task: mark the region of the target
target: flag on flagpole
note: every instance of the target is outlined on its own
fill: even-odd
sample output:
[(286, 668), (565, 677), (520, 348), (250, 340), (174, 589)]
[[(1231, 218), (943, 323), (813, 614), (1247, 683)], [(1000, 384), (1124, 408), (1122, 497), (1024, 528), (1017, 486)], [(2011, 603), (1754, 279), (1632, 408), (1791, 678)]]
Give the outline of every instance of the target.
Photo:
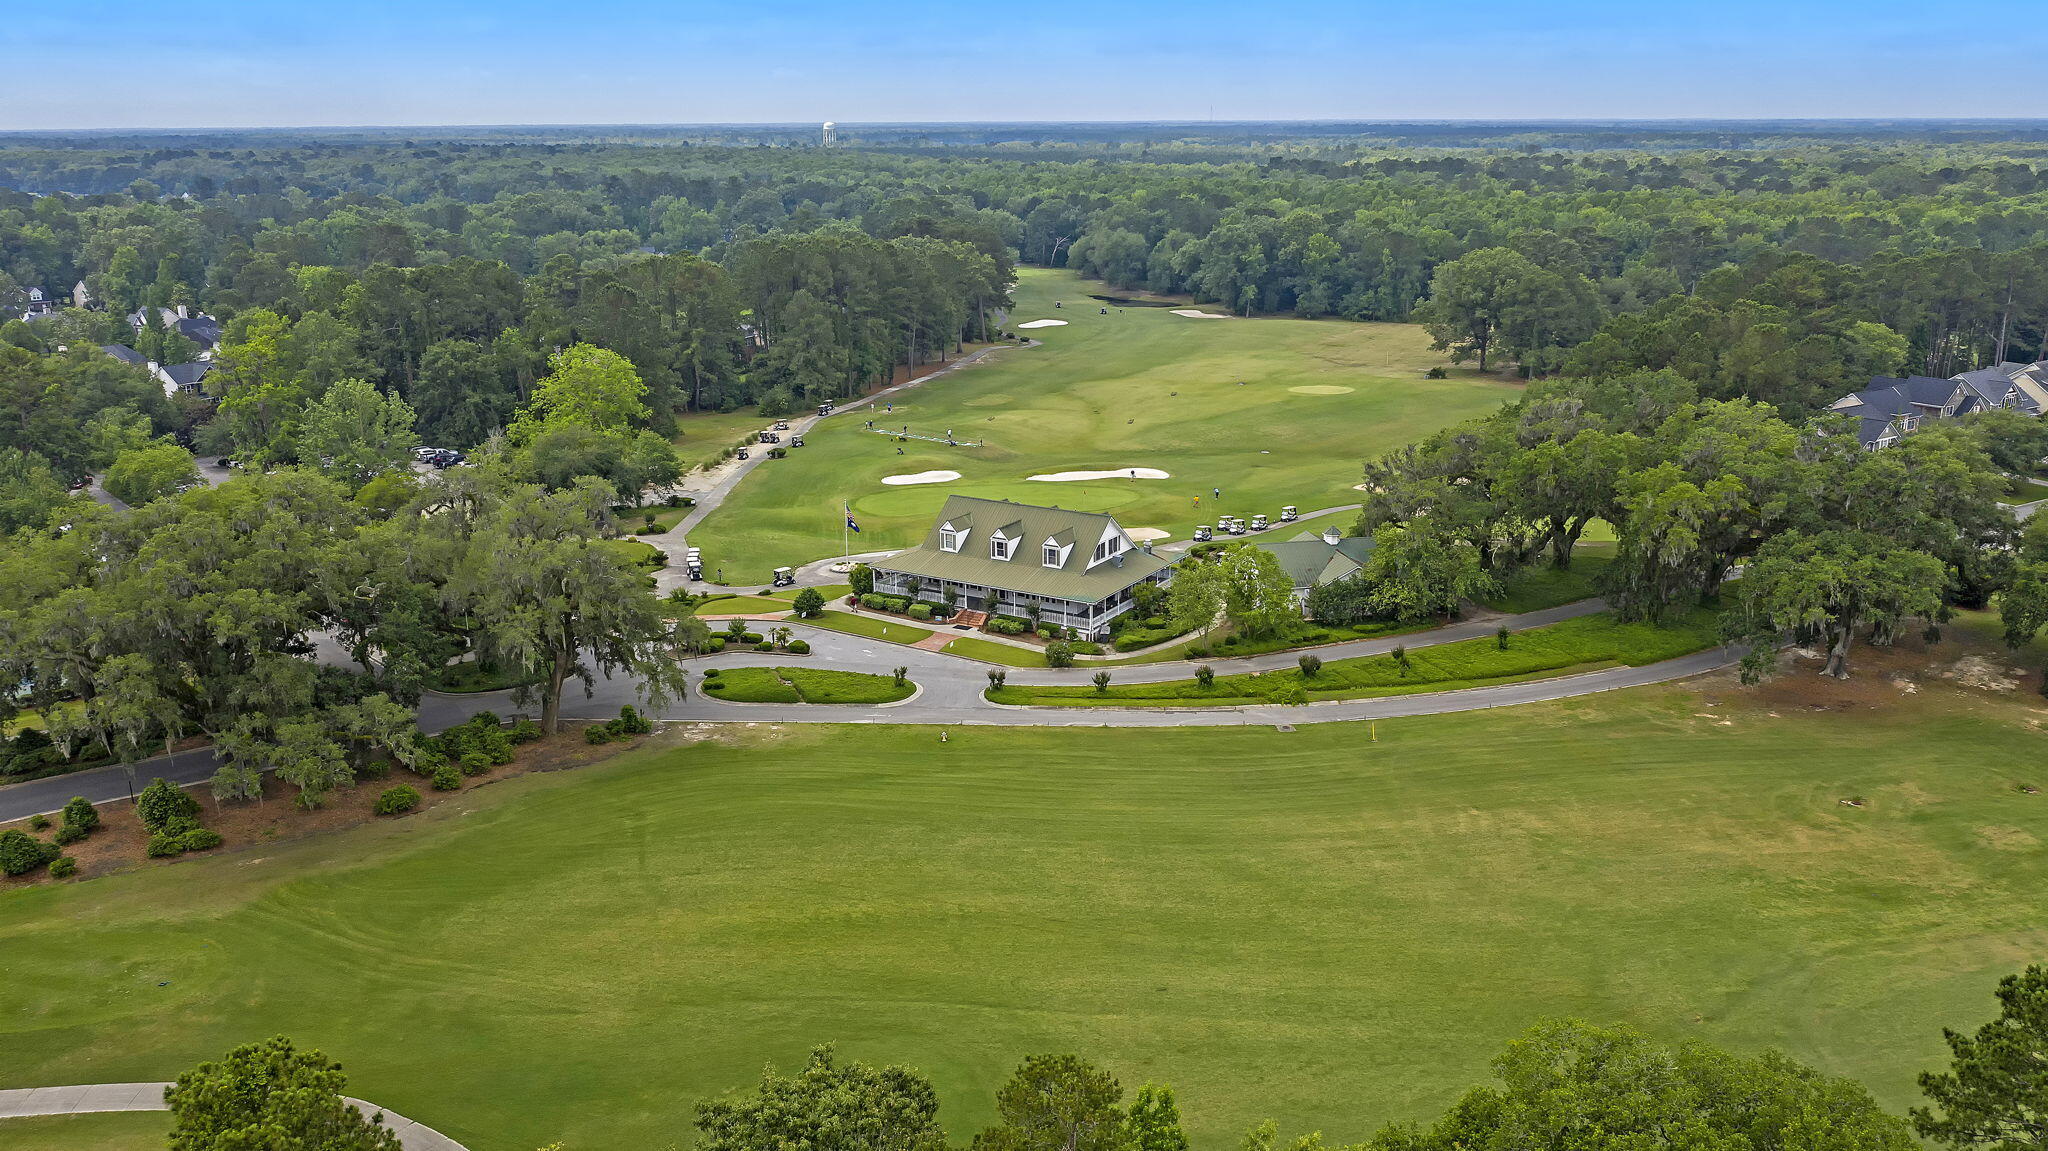
[(850, 504), (843, 504), (843, 508), (845, 515), (845, 524), (847, 529), (854, 533), (859, 533), (861, 530), (859, 525), (851, 515), (850, 510)]

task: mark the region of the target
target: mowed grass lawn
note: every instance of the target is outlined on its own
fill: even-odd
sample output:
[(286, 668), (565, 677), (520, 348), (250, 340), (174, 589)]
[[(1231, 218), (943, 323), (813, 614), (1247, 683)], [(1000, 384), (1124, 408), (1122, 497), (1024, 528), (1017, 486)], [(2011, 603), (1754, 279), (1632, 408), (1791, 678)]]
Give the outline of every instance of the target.
[[(1520, 392), (1517, 386), (1455, 366), (1445, 380), (1424, 379), (1428, 367), (1448, 364), (1419, 326), (1282, 319), (1192, 319), (1161, 308), (1130, 308), (1103, 316), (1085, 293), (1101, 288), (1064, 271), (1023, 269), (1011, 323), (1058, 317), (1069, 325), (1030, 331), (1044, 347), (994, 351), (991, 358), (896, 396), (894, 413), (860, 411), (827, 420), (786, 460), (764, 462), (693, 536), (711, 567), (722, 567), (735, 585), (765, 578), (775, 566), (794, 565), (842, 552), (841, 502), (848, 501), (863, 531), (849, 540), (855, 552), (907, 546), (920, 539), (948, 492), (1112, 512), (1128, 527), (1153, 527), (1185, 537), (1196, 523), (1214, 523), (1217, 513), (1277, 515), (1286, 503), (1305, 511), (1357, 502), (1361, 460), (1497, 406)], [(1153, 467), (1171, 473), (1168, 480), (1027, 482), (1032, 474)], [(986, 443), (975, 449), (895, 439), (863, 430), (869, 417), (883, 426)], [(882, 478), (931, 470), (959, 471), (958, 482), (890, 487)], [(1302, 393), (1293, 388), (1349, 389), (1332, 394)]]
[(777, 667), (773, 668), (728, 668), (700, 679), (700, 689), (710, 698), (747, 703), (872, 704), (894, 703), (909, 697), (917, 690), (908, 679), (899, 685), (892, 676), (814, 668)]
[(2048, 879), (2048, 801), (2014, 787), (2047, 785), (2035, 706), (2020, 699), (1985, 701), (1933, 683), (1880, 709), (1770, 711), (1670, 687), (1467, 715), (1350, 724), (1271, 729), (1021, 729), (846, 726), (736, 728), (690, 745), (654, 744), (592, 768), (504, 780), (403, 820), (98, 880), (0, 894), (0, 1084), (166, 1079), (233, 1044), (283, 1032), (344, 1062), (355, 1094), (428, 1122), (480, 1151), (689, 1147), (692, 1105), (832, 1040), (848, 1058), (911, 1063), (933, 1075), (957, 1137), (989, 1120), (991, 1094), (1025, 1053), (1079, 1051), (1135, 1084), (1174, 1083), (1200, 1150), (1224, 1151), (1261, 1117), (1349, 1142), (1389, 1119), (1431, 1115), (1475, 1081), (1503, 1042), (1542, 1016), (1571, 1015), (1752, 1050), (1768, 1045), (1870, 1084), (1894, 1110), (1916, 1101), (1911, 1077), (1943, 1056), (1939, 1027), (1988, 1019), (1996, 978), (2048, 953), (2039, 895)]
[(161, 1151), (166, 1145), (172, 1117), (165, 1112), (112, 1112), (11, 1119), (0, 1119), (0, 1147), (10, 1151)]

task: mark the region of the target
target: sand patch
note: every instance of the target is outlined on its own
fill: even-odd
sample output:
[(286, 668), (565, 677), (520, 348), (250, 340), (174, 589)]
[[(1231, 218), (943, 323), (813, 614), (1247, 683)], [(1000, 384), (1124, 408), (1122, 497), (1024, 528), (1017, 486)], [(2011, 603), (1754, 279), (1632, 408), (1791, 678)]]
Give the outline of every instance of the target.
[(1288, 390), (1293, 393), (1309, 395), (1335, 395), (1351, 393), (1356, 389), (1347, 386), (1325, 385), (1303, 385), (1290, 387)]
[(1982, 656), (1970, 655), (1936, 671), (1936, 675), (1965, 687), (1998, 692), (2009, 692), (2017, 687), (2023, 672), (2017, 668), (2003, 667)]
[(1060, 326), (1066, 326), (1069, 322), (1064, 320), (1056, 319), (1041, 319), (1015, 325), (1019, 330), (1039, 329)]
[(1152, 479), (1161, 480), (1170, 478), (1169, 473), (1158, 469), (1141, 467), (1109, 470), (1077, 470), (1027, 476), (1028, 481), (1049, 482), (1066, 482), (1111, 479)]
[(883, 478), (881, 482), (886, 485), (895, 486), (905, 486), (948, 482), (960, 479), (962, 475), (956, 471), (946, 470), (932, 470), (916, 473), (894, 475)]
[(1174, 309), (1171, 314), (1189, 318), (1213, 318), (1230, 319), (1235, 317), (1227, 314), (1211, 313), (1195, 309)]
[(1139, 543), (1170, 538), (1170, 533), (1164, 530), (1146, 527), (1125, 529), (1128, 536)]

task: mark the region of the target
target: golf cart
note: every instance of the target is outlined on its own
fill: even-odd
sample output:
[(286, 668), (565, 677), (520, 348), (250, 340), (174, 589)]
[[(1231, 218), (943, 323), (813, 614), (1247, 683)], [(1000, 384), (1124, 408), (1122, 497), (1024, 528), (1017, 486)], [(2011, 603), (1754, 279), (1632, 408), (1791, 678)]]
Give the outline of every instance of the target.
[(772, 582), (772, 586), (777, 587), (793, 586), (795, 582), (793, 571), (790, 567), (779, 567), (774, 570)]
[(1208, 525), (1198, 525), (1194, 530), (1192, 539), (1197, 542), (1204, 542), (1212, 539), (1212, 528)]
[(759, 442), (765, 444), (775, 444), (780, 442), (781, 438), (780, 436), (771, 431), (764, 431), (759, 434)]
[(1241, 518), (1233, 516), (1219, 517), (1219, 526), (1230, 535), (1242, 535), (1246, 531), (1244, 522)]
[(804, 447), (805, 441), (801, 435), (793, 435), (789, 446), (793, 447)]
[(1254, 532), (1263, 531), (1269, 527), (1268, 517), (1263, 514), (1256, 514), (1251, 518), (1250, 530)]
[(789, 429), (789, 423), (785, 420), (776, 420), (773, 425), (773, 430), (780, 431)]
[(820, 404), (818, 408), (818, 416), (829, 416), (834, 411), (834, 404), (828, 401)]
[(742, 460), (750, 459), (750, 454), (748, 448), (739, 448), (736, 452), (736, 458)]
[(1297, 507), (1293, 505), (1287, 505), (1282, 508), (1280, 517), (1280, 521), (1284, 523), (1298, 521), (1299, 515)]

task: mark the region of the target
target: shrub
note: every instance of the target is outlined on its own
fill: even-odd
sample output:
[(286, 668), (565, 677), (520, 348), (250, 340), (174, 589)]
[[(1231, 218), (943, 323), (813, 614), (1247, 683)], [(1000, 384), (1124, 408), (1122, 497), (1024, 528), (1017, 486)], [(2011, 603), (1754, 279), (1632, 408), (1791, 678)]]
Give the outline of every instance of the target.
[(47, 865), (61, 854), (57, 847), (35, 838), (15, 828), (0, 834), (0, 872), (10, 876), (26, 874)]
[(808, 654), (811, 650), (811, 646), (807, 641), (801, 640), (793, 640), (788, 644), (787, 649), (790, 653), (799, 655)]
[(849, 574), (849, 583), (853, 593), (864, 596), (874, 591), (874, 577), (872, 569), (868, 564), (860, 563), (854, 565)]
[(1509, 645), (1510, 630), (1504, 624), (1497, 629), (1496, 636), (1496, 645), (1498, 650), (1507, 650)]
[(1074, 653), (1072, 647), (1064, 641), (1053, 641), (1046, 646), (1044, 656), (1047, 666), (1054, 668), (1071, 668), (1074, 662)]
[(67, 856), (61, 856), (51, 862), (49, 866), (49, 873), (51, 877), (59, 879), (68, 878), (76, 874), (78, 867), (77, 861), (73, 857)]
[(1105, 670), (1094, 673), (1090, 680), (1098, 694), (1105, 694), (1112, 679), (1111, 673)]
[(705, 670), (702, 674), (705, 679), (718, 679), (722, 674), (722, 668), (713, 667)]
[(1055, 638), (1059, 635), (1060, 629), (1053, 625), (1039, 625), (1036, 630), (1037, 635), (1041, 638), (1049, 640)]
[(462, 773), (456, 766), (444, 762), (432, 771), (430, 777), (430, 785), (435, 790), (446, 791), (459, 789), (462, 785)]
[(67, 846), (86, 839), (89, 833), (82, 828), (71, 824), (62, 824), (53, 836), (53, 842), (59, 846)]
[(889, 610), (898, 613), (906, 613), (911, 605), (911, 600), (905, 597), (889, 597), (887, 601)]
[(474, 714), (465, 722), (464, 726), (482, 729), (492, 729), (501, 728), (503, 721), (495, 712), (484, 710)]
[(872, 610), (882, 610), (885, 603), (885, 597), (872, 592), (868, 592), (859, 596), (861, 605)]
[(907, 678), (908, 670), (908, 666), (897, 666), (892, 669), (892, 675), (895, 686), (900, 687), (904, 686)]
[(1306, 679), (1314, 679), (1320, 672), (1323, 665), (1321, 658), (1313, 654), (1304, 654), (1299, 657), (1298, 662), (1302, 677)]
[(522, 744), (539, 740), (543, 734), (539, 724), (535, 721), (530, 719), (522, 719), (515, 722), (511, 729), (507, 732), (507, 737), (511, 743)]
[(46, 815), (38, 813), (30, 818), (29, 823), (30, 830), (39, 831), (47, 830), (52, 823)]
[(813, 588), (804, 588), (793, 597), (792, 606), (795, 613), (801, 618), (813, 618), (823, 609), (825, 601), (821, 593)]
[(713, 636), (705, 648), (708, 653), (714, 653), (722, 651), (725, 647), (727, 642), (724, 637)]
[(741, 634), (738, 638), (739, 642), (750, 644), (759, 644), (763, 642), (764, 637), (761, 633), (749, 631)]
[(640, 713), (631, 705), (626, 705), (621, 708), (617, 723), (622, 731), (631, 734), (645, 734), (653, 731), (654, 724)]
[(154, 831), (162, 831), (172, 820), (182, 817), (196, 817), (201, 811), (198, 801), (181, 789), (158, 776), (145, 788), (137, 800), (138, 814), (145, 826)]
[(492, 765), (491, 761), (488, 755), (481, 751), (472, 751), (462, 754), (459, 760), (459, 769), (462, 775), (482, 775), (488, 773)]
[(151, 858), (163, 858), (176, 856), (183, 853), (182, 836), (166, 834), (160, 832), (151, 836), (146, 845), (146, 855)]
[(1425, 378), (1435, 380), (1447, 378), (1447, 372), (1445, 368), (1441, 366), (1433, 366), (1425, 372)]
[(1410, 660), (1404, 645), (1398, 645), (1390, 652), (1390, 658), (1400, 670), (1401, 675), (1404, 679), (1409, 673), (1411, 666)]
[(915, 603), (909, 606), (909, 613), (912, 618), (922, 620), (930, 620), (932, 613), (930, 605), (923, 603)]
[(999, 669), (991, 669), (986, 672), (991, 690), (1001, 689), (1005, 685), (1007, 672)]
[(1213, 685), (1216, 673), (1212, 666), (1202, 665), (1195, 670), (1194, 677), (1198, 685), (1205, 690), (1210, 689)]
[(1031, 626), (1025, 620), (1015, 617), (998, 615), (990, 618), (986, 625), (987, 630), (993, 633), (1008, 635), (1021, 635)]
[(593, 745), (600, 745), (612, 742), (614, 736), (606, 724), (593, 724), (585, 729), (584, 734), (587, 743)]
[(416, 789), (408, 785), (400, 785), (386, 790), (380, 794), (374, 804), (373, 811), (379, 815), (394, 815), (410, 811), (418, 807), (422, 801), (422, 796)]
[(1186, 655), (1190, 658), (1200, 659), (1208, 657), (1211, 653), (1210, 649), (1205, 645), (1192, 645), (1186, 649)]
[(209, 850), (219, 846), (224, 842), (224, 838), (219, 832), (204, 828), (194, 828), (184, 832), (177, 837), (181, 850), (188, 852)]

